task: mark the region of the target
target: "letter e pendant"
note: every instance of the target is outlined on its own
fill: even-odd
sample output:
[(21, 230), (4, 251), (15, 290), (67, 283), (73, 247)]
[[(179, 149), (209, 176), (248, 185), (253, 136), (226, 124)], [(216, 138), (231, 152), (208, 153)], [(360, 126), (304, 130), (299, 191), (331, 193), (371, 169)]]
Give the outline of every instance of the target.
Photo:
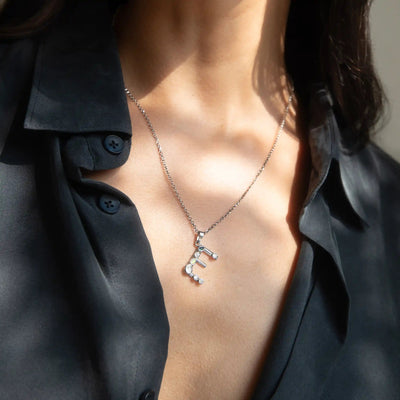
[(218, 260), (218, 255), (201, 244), (201, 241), (205, 234), (204, 232), (199, 232), (196, 239), (195, 244), (194, 244), (196, 248), (189, 262), (184, 269), (187, 275), (193, 279), (193, 280), (199, 284), (203, 284), (204, 280), (199, 277), (198, 275), (193, 272), (193, 268), (197, 263), (204, 268), (208, 265), (200, 259), (202, 253), (204, 253), (214, 260)]

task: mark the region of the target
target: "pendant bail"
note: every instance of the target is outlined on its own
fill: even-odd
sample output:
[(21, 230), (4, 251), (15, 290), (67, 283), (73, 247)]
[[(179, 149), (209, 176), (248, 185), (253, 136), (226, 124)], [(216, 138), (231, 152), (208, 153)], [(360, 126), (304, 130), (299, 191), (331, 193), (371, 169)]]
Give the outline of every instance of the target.
[(204, 238), (205, 234), (206, 233), (202, 231), (198, 231), (197, 237), (195, 243), (196, 246), (200, 245), (201, 240)]

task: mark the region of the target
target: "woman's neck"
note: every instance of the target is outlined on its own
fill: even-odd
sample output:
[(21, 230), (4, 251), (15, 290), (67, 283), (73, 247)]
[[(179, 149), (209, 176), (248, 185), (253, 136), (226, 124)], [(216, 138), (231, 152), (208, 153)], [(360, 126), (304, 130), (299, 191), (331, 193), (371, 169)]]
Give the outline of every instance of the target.
[[(217, 108), (219, 113), (229, 114), (247, 104), (254, 104), (261, 99), (264, 105), (271, 104), (271, 99), (284, 99), (283, 93), (287, 94), (284, 61), (284, 38), (289, 0), (132, 0), (120, 7), (116, 16), (114, 28), (116, 32), (120, 56), (122, 61), (125, 84), (136, 92), (137, 97), (143, 98), (156, 92), (158, 100), (169, 103), (172, 92), (176, 101), (182, 104), (189, 94), (192, 100), (196, 99), (196, 107), (211, 113)], [(280, 103), (278, 109), (281, 115), (282, 108)], [(227, 108), (221, 110), (221, 104)]]

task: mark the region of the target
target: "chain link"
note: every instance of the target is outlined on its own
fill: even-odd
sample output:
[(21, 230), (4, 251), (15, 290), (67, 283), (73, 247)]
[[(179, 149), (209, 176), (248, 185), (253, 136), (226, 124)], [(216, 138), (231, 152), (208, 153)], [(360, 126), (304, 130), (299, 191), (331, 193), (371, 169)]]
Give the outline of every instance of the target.
[(181, 196), (171, 175), (165, 159), (159, 139), (147, 113), (136, 98), (129, 89), (125, 88), (126, 93), (130, 99), (136, 106), (144, 118), (148, 127), (151, 132), (156, 144), (158, 151), (160, 160), (170, 185), (173, 191), (175, 196), (179, 203), (187, 218), (194, 230), (195, 234), (202, 232), (206, 234), (216, 227), (220, 223), (224, 220), (236, 209), (258, 179), (258, 178), (264, 170), (274, 151), (285, 126), (287, 117), (293, 98), (293, 91), (291, 91), (278, 132), (264, 162), (249, 185), (236, 202), (228, 209), (226, 213), (217, 220), (204, 231), (200, 231), (189, 211), (185, 205)]

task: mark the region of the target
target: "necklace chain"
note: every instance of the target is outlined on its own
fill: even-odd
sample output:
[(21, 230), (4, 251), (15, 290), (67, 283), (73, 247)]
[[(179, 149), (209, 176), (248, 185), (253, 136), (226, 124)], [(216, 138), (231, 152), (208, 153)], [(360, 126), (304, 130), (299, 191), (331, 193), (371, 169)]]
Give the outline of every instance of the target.
[(156, 144), (160, 160), (170, 185), (173, 191), (175, 196), (178, 201), (188, 220), (193, 228), (196, 235), (201, 233), (202, 237), (213, 229), (224, 220), (236, 209), (258, 179), (258, 178), (264, 170), (274, 151), (285, 126), (287, 117), (293, 98), (293, 92), (290, 93), (279, 128), (278, 132), (270, 149), (264, 161), (251, 182), (235, 203), (217, 220), (204, 231), (199, 230), (184, 202), (178, 190), (167, 165), (160, 141), (156, 132), (147, 113), (136, 98), (129, 89), (125, 88), (126, 93), (130, 99), (137, 107), (144, 118), (148, 127), (151, 132)]

